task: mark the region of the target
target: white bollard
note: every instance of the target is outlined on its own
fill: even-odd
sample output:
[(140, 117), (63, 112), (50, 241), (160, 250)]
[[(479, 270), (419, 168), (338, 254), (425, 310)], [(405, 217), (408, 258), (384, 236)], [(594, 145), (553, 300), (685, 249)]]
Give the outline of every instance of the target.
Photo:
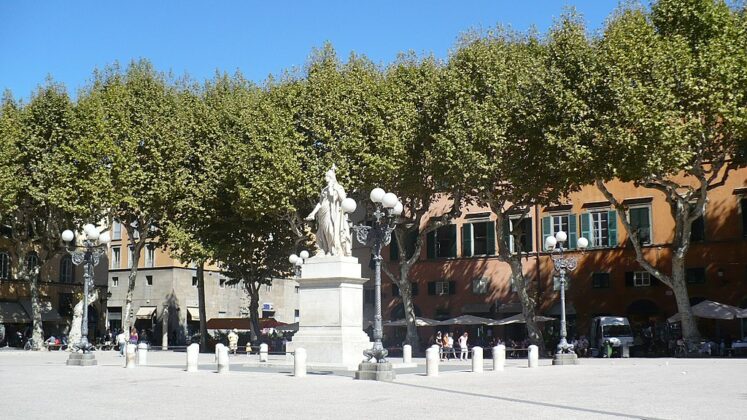
[(221, 343), (217, 343), (215, 347), (215, 351), (214, 362), (217, 363), (220, 350), (220, 349), (225, 347), (225, 345)]
[(137, 347), (137, 364), (141, 366), (145, 366), (147, 365), (147, 361), (148, 345), (145, 343), (140, 343)]
[(538, 361), (539, 357), (538, 346), (534, 345), (530, 345), (528, 348), (529, 349), (528, 354), (528, 367), (530, 368), (534, 368), (538, 367)]
[(294, 377), (302, 377), (306, 376), (307, 371), (306, 367), (306, 363), (307, 357), (306, 350), (303, 348), (296, 348), (294, 355)]
[(262, 362), (267, 362), (268, 360), (268, 356), (269, 348), (267, 344), (266, 343), (262, 343), (260, 344), (259, 357), (259, 361)]
[(412, 363), (412, 346), (407, 344), (403, 346), (403, 363)]
[(187, 347), (187, 363), (186, 372), (198, 372), (198, 368), (199, 344), (193, 343)]
[(217, 373), (228, 373), (230, 369), (230, 364), (228, 352), (228, 348), (226, 346), (222, 346), (219, 348), (217, 348)]
[(499, 344), (501, 345), (494, 346), (492, 350), (493, 354), (492, 353), (493, 359), (493, 371), (503, 371), (505, 366), (506, 356), (506, 349), (505, 345)]
[(426, 376), (438, 376), (439, 372), (439, 363), (440, 359), (439, 350), (438, 346), (434, 347), (426, 349)]
[(125, 367), (128, 368), (135, 368), (136, 366), (136, 347), (138, 347), (134, 344), (127, 344), (126, 349), (126, 363)]
[(483, 351), (482, 347), (476, 346), (472, 348), (472, 372), (479, 373), (483, 373)]

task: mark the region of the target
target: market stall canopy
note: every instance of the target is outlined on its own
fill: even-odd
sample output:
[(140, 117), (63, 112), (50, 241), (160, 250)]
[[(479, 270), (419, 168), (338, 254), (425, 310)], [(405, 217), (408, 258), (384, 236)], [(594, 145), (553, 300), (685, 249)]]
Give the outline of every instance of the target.
[[(739, 308), (729, 305), (709, 300), (705, 300), (691, 307), (694, 316), (701, 318), (731, 320), (739, 317), (743, 311)], [(668, 322), (673, 323), (682, 321), (680, 313), (678, 313), (668, 318)]]
[(143, 306), (138, 309), (138, 310), (136, 314), (136, 319), (151, 319), (156, 311), (156, 307), (148, 306)]
[(461, 315), (461, 316), (443, 321), (438, 322), (436, 325), (492, 325), (496, 320), (470, 315)]
[[(522, 323), (526, 323), (526, 319), (525, 319), (523, 314), (518, 314), (513, 316), (499, 320), (495, 321), (492, 325), (504, 325)], [(539, 315), (535, 315), (535, 322), (545, 322), (554, 320), (557, 318), (548, 317)]]
[(0, 323), (8, 324), (17, 323), (28, 323), (31, 321), (29, 316), (23, 308), (21, 304), (17, 302), (0, 302)]
[(747, 318), (747, 309), (741, 309), (737, 316), (739, 318)]
[[(436, 320), (422, 317), (415, 317), (415, 325), (419, 327), (427, 326), (442, 325), (441, 322)], [(407, 325), (405, 319), (399, 319), (401, 320), (389, 321), (383, 324), (383, 326), (400, 327)]]

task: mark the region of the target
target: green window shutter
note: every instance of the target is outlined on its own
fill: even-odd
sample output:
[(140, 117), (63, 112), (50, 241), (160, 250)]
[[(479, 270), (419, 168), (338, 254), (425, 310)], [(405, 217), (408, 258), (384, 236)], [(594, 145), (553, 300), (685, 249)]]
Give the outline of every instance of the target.
[(418, 283), (412, 282), (411, 283), (411, 296), (417, 296), (419, 291)]
[(532, 223), (532, 219), (525, 219), (524, 222), (525, 223), (524, 228), (524, 234), (526, 246), (525, 252), (533, 252), (533, 236)]
[(457, 226), (453, 224), (447, 226), (448, 232), (450, 242), (449, 257), (457, 257)]
[(590, 248), (593, 247), (593, 242), (591, 234), (591, 213), (583, 213), (579, 215), (581, 219), (581, 236), (589, 240)]
[(547, 216), (542, 218), (542, 243), (538, 245), (544, 250), (544, 244), (547, 237), (552, 235), (552, 220), (550, 216)]
[(427, 259), (435, 259), (437, 254), (436, 232), (435, 230), (430, 232), (426, 234)]
[(399, 248), (395, 233), (393, 232), (392, 231), (391, 240), (389, 246), (389, 260), (392, 261), (397, 261), (399, 258)]
[(466, 223), (462, 226), (461, 232), (462, 236), (462, 257), (468, 257), (472, 256), (472, 233), (473, 231), (472, 224)]
[(427, 294), (432, 296), (436, 295), (436, 282), (432, 281), (430, 281), (429, 283), (428, 281)]
[(419, 229), (415, 230), (411, 230), (407, 236), (406, 252), (406, 256), (408, 259), (412, 257), (414, 253), (417, 240), (420, 233)]
[(455, 295), (456, 293), (456, 282), (454, 281), (450, 281), (448, 282), (449, 286), (449, 295)]
[(625, 286), (628, 287), (634, 287), (634, 272), (626, 272), (625, 275)]
[(568, 249), (575, 249), (577, 245), (576, 246), (577, 240), (577, 218), (575, 214), (568, 214), (568, 225), (569, 229), (568, 236)]
[(617, 234), (617, 213), (614, 209), (608, 212), (608, 247), (617, 247), (618, 243)]
[(486, 222), (487, 226), (487, 236), (486, 234), (487, 242), (487, 255), (495, 255), (496, 253), (495, 227), (495, 221), (489, 221), (491, 222)]
[(502, 225), (503, 229), (502, 238), (506, 246), (510, 246), (511, 226), (510, 221), (507, 216), (503, 216), (505, 217), (503, 221), (502, 220)]

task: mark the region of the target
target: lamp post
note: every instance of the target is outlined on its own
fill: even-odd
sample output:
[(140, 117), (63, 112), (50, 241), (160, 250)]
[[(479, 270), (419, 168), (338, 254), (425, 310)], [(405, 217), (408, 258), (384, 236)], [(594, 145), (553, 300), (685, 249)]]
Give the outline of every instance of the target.
[(300, 279), (301, 275), (301, 270), (303, 263), (304, 265), (305, 260), (309, 258), (309, 252), (304, 250), (299, 253), (299, 255), (293, 254), (289, 255), (288, 261), (293, 265), (295, 277)]
[[(352, 226), (358, 240), (361, 244), (369, 246), (372, 250), (373, 258), (375, 265), (375, 308), (373, 336), (374, 340), (373, 348), (365, 351), (364, 354), (369, 362), (374, 357), (378, 363), (387, 363), (386, 358), (388, 351), (383, 347), (382, 340), (383, 333), (381, 309), (381, 249), (391, 241), (391, 234), (395, 227), (396, 218), (403, 212), (403, 206), (395, 194), (386, 192), (380, 188), (374, 188), (370, 194), (370, 199), (375, 204), (374, 219), (372, 226), (362, 225)], [(343, 210), (349, 213), (355, 211), (356, 205), (354, 200), (347, 198), (342, 202)]]
[[(564, 251), (563, 244), (567, 239), (567, 234), (563, 231), (559, 231), (553, 236), (548, 236), (545, 242), (545, 246), (551, 253), (554, 269), (559, 274), (560, 280), (561, 316), (560, 339), (555, 356), (553, 360), (553, 364), (577, 364), (577, 358), (572, 345), (567, 342), (566, 316), (565, 301), (566, 273), (574, 270), (577, 266), (577, 259), (574, 257), (568, 257), (564, 256)], [(578, 248), (583, 251), (588, 247), (588, 241), (585, 237), (578, 238)]]
[(71, 244), (75, 237), (74, 233), (70, 230), (65, 230), (62, 234), (62, 239), (65, 243), (67, 252), (71, 255), (72, 261), (75, 265), (79, 265), (83, 264), (84, 269), (83, 290), (83, 307), (81, 325), (81, 336), (80, 340), (77, 344), (73, 344), (73, 349), (82, 351), (84, 357), (77, 356), (75, 358), (76, 353), (72, 353), (68, 361), (68, 365), (86, 365), (95, 364), (95, 360), (90, 352), (93, 347), (88, 341), (88, 290), (93, 287), (94, 271), (94, 267), (99, 263), (100, 257), (106, 253), (107, 247), (110, 239), (109, 232), (99, 233), (95, 226), (91, 224), (84, 225), (85, 238), (81, 245)]

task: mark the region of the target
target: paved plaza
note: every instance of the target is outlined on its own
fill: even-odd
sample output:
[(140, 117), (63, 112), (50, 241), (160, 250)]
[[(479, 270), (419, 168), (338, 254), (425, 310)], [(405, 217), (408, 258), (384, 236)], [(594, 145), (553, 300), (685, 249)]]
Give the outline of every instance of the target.
[[(439, 377), (425, 377), (424, 359), (417, 359), (418, 368), (399, 369), (395, 383), (353, 381), (351, 372), (310, 371), (306, 378), (294, 378), (289, 367), (279, 366), (283, 359), (275, 356), (272, 367), (259, 367), (256, 356), (231, 356), (231, 373), (215, 374), (214, 355), (200, 354), (200, 370), (195, 373), (184, 372), (186, 353), (151, 351), (148, 356), (149, 366), (124, 370), (123, 361), (116, 352), (97, 353), (99, 367), (66, 367), (67, 352), (42, 352), (0, 351), (0, 377), (4, 386), (0, 401), (3, 419), (80, 418), (132, 418), (313, 419), (358, 419), (381, 418), (425, 419), (482, 418), (655, 418), (678, 419), (697, 418), (742, 419), (747, 411), (747, 359), (583, 359), (578, 366), (551, 366), (549, 360), (541, 360), (539, 368), (527, 369), (525, 360), (509, 360), (504, 372), (471, 373), (469, 362), (444, 362)], [(489, 370), (492, 363), (488, 359), (484, 367)]]

